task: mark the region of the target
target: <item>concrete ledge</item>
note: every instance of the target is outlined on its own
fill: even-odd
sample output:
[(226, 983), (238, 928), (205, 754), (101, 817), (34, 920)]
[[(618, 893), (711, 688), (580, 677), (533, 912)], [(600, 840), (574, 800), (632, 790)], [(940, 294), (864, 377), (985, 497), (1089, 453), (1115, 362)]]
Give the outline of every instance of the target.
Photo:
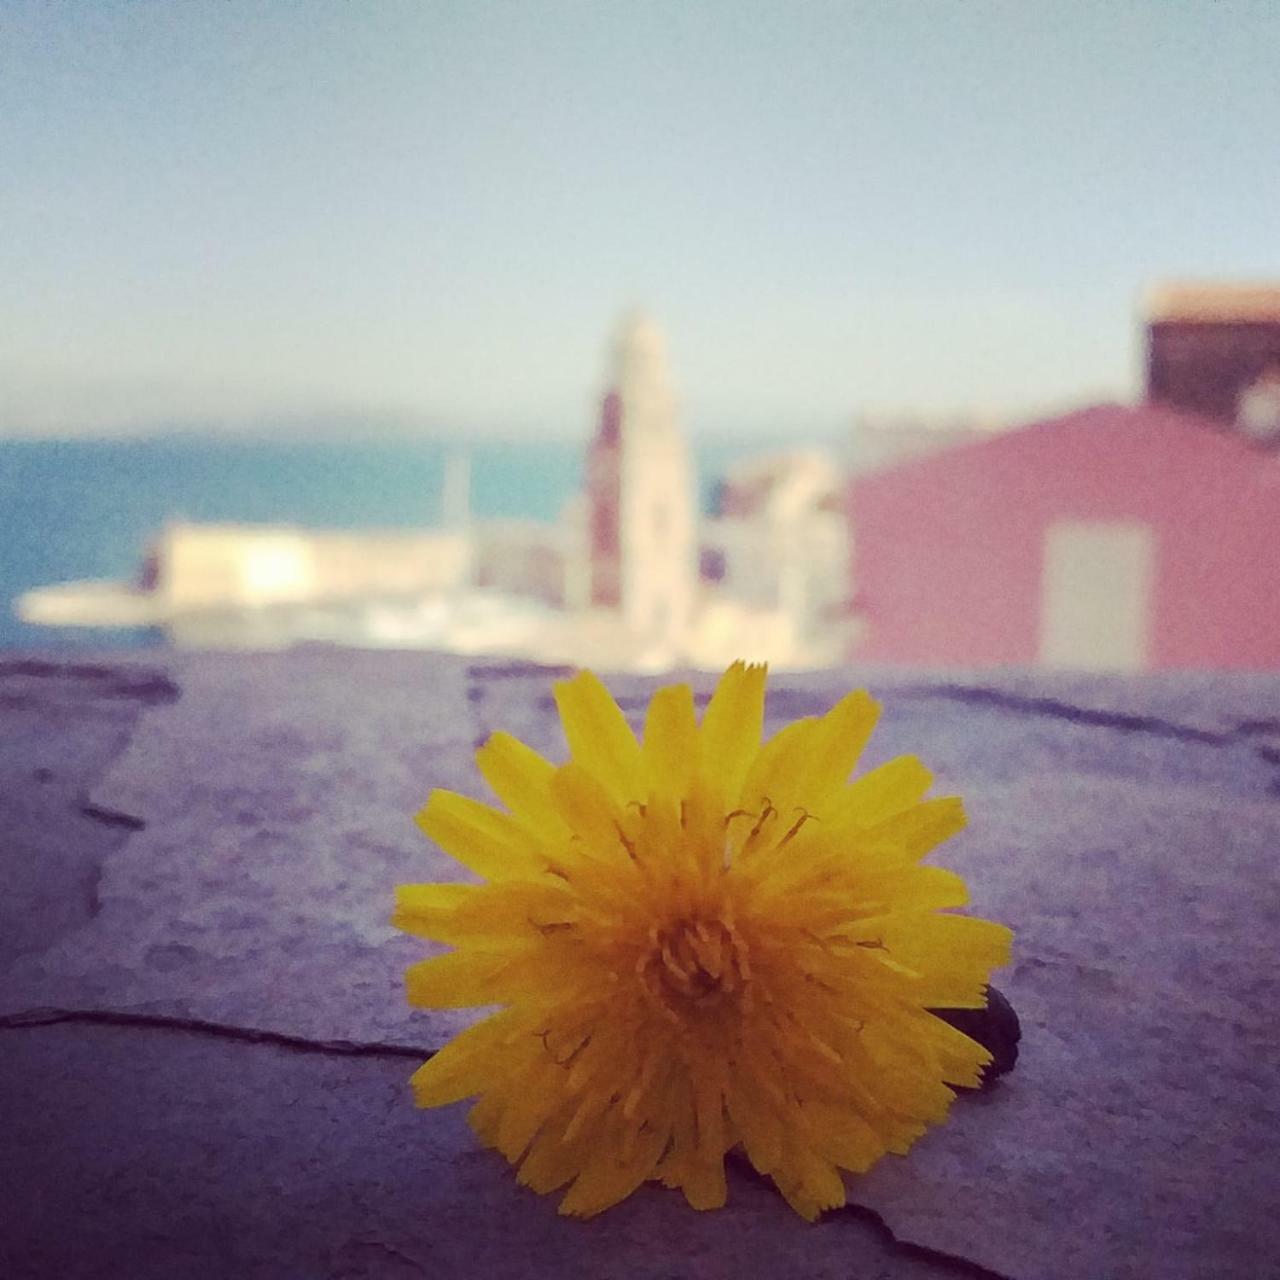
[[(976, 909), (1018, 930), (1014, 965), (998, 979), (1024, 1020), (1020, 1067), (990, 1094), (959, 1101), (949, 1124), (849, 1186), (855, 1208), (809, 1228), (746, 1171), (733, 1174), (729, 1209), (699, 1216), (656, 1187), (586, 1225), (557, 1219), (554, 1202), (520, 1190), (500, 1157), (476, 1149), (458, 1109), (416, 1112), (405, 1085), (420, 1052), (443, 1041), (463, 1016), (413, 1014), (402, 1002), (401, 971), (421, 950), (385, 925), (393, 884), (457, 874), (414, 830), (410, 817), (435, 784), (480, 792), (472, 746), (497, 726), (561, 756), (546, 671), (456, 658), (318, 651), (283, 655), (138, 658), (68, 665), (43, 656), (0, 659), (0, 1167), (9, 1173), (0, 1273), (17, 1276), (522, 1276), (823, 1276), (1258, 1277), (1280, 1266), (1280, 1227), (1270, 1206), (1280, 1177), (1280, 1040), (1274, 940), (1280, 930), (1280, 678), (1053, 679), (1031, 675), (935, 680), (880, 671), (778, 680), (770, 708), (775, 722), (823, 709), (851, 684), (869, 684), (887, 707), (869, 762), (914, 750), (968, 803), (973, 826), (938, 855), (970, 880)], [(654, 682), (622, 677), (609, 683), (637, 715)]]

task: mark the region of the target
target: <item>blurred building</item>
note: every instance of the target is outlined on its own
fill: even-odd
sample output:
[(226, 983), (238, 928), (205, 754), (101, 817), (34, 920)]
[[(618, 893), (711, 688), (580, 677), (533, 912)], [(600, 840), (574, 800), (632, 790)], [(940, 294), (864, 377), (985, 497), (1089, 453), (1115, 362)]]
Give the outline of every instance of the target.
[(856, 541), (855, 606), (864, 631), (851, 654), (855, 659), (945, 667), (1035, 663), (1064, 668), (1136, 671), (1163, 668), (1276, 668), (1280, 658), (1280, 458), (1244, 433), (1223, 431), (1221, 421), (1154, 404), (1138, 407), (1102, 405), (852, 477), (847, 501)]
[(1009, 424), (992, 417), (978, 417), (974, 415), (934, 415), (898, 412), (863, 412), (857, 416), (850, 433), (845, 468), (851, 473), (875, 470), (908, 458), (939, 451), (982, 439)]
[[(753, 627), (772, 630), (771, 649), (805, 653), (813, 660), (830, 649), (830, 661), (837, 660), (844, 644), (845, 606), (848, 595), (849, 525), (844, 513), (844, 470), (832, 456), (817, 449), (751, 457), (731, 467), (721, 482), (716, 513), (703, 523), (702, 570), (711, 598), (721, 605), (729, 601), (754, 612)], [(715, 629), (717, 614), (713, 611), (703, 624), (708, 636)]]
[(209, 647), (245, 647), (235, 636), (276, 634), (272, 647), (304, 634), (315, 616), (342, 617), (358, 606), (451, 597), (465, 589), (471, 574), (471, 543), (466, 530), (356, 531), (311, 530), (281, 525), (202, 524), (174, 520), (154, 536), (135, 582), (82, 581), (52, 585), (25, 593), (17, 603), (19, 616), (29, 623), (54, 626), (165, 627), (179, 645), (185, 637), (210, 637)]
[(562, 517), (566, 611), (559, 630), (546, 632), (547, 651), (578, 662), (646, 670), (678, 665), (715, 668), (738, 658), (767, 660), (784, 667), (819, 667), (844, 657), (839, 604), (847, 597), (846, 532), (839, 469), (819, 453), (782, 455), (752, 460), (733, 469), (721, 485), (722, 509), (714, 519), (699, 521), (689, 452), (678, 421), (662, 335), (651, 320), (634, 313), (623, 320), (612, 349), (609, 376), (594, 437), (588, 447), (585, 493)]
[[(267, 525), (173, 523), (155, 537), (138, 582), (71, 582), (27, 592), (18, 605), (24, 620), (61, 625), (160, 627), (181, 646), (275, 648), (303, 642), (432, 648), (637, 671), (720, 666), (739, 657), (784, 667), (818, 667), (842, 659), (848, 530), (841, 511), (841, 475), (832, 460), (814, 452), (772, 456), (740, 464), (725, 478), (723, 511), (701, 529), (689, 449), (679, 423), (663, 335), (650, 319), (634, 313), (624, 318), (611, 345), (606, 383), (587, 456), (585, 486), (555, 522), (472, 519), (466, 456), (453, 455), (444, 478), (442, 527), (433, 530), (336, 532)], [(717, 571), (700, 579), (700, 556)]]
[(1280, 285), (1167, 284), (1151, 289), (1146, 297), (1147, 345), (1147, 392), (1149, 400), (1202, 415), (1270, 444), (1280, 444)]
[(524, 519), (478, 521), (471, 531), (472, 583), (477, 588), (530, 598), (553, 608), (564, 608), (576, 598), (574, 583), (575, 564), (580, 553), (576, 530), (569, 518), (554, 524)]
[(587, 606), (617, 612), (630, 634), (663, 651), (678, 652), (688, 632), (696, 602), (697, 566), (697, 519), (692, 471), (687, 445), (678, 424), (663, 335), (649, 318), (635, 312), (624, 318), (613, 347), (610, 382), (603, 399), (596, 434), (588, 449), (586, 472), (587, 534)]
[(466, 584), (470, 571), (470, 546), (464, 531), (359, 532), (316, 531), (279, 526), (196, 524), (176, 521), (165, 528), (155, 541), (145, 571), (147, 587), (161, 608), (173, 613), (371, 597), (408, 597), (456, 590)]

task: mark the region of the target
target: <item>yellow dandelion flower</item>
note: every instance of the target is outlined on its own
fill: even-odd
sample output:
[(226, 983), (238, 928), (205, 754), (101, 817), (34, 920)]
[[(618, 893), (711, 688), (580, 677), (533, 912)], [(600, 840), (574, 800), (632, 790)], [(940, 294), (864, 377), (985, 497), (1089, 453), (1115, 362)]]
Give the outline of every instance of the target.
[(477, 765), (505, 808), (436, 790), (417, 819), (425, 833), (485, 883), (405, 885), (397, 890), (396, 926), (454, 948), (407, 970), (408, 1000), (428, 1008), (500, 1006), (438, 1051), (412, 1078), (418, 1105), (437, 1106), (476, 1096), (469, 1118), (477, 1135), (518, 1167), (519, 1180), (542, 1194), (567, 1186), (559, 1211), (588, 1217), (620, 1201), (649, 1179), (679, 1188), (695, 1209), (719, 1208), (726, 1198), (724, 1157), (736, 1145), (806, 1219), (846, 1200), (840, 1170), (865, 1171), (886, 1152), (904, 1153), (927, 1126), (945, 1119), (956, 1086), (975, 1086), (990, 1053), (928, 1011), (932, 1007), (982, 1007), (990, 970), (1008, 960), (1011, 932), (995, 923), (943, 911), (967, 900), (963, 880), (920, 859), (965, 824), (959, 798), (923, 800), (932, 778), (916, 757), (899, 758), (847, 782), (880, 712), (866, 692), (851, 693), (825, 715), (796, 722), (761, 746), (765, 668), (736, 664), (722, 677), (699, 725), (688, 685), (661, 688), (650, 701), (641, 744), (600, 680), (588, 671), (555, 686), (571, 760), (558, 768), (509, 735), (497, 732), (477, 752)]

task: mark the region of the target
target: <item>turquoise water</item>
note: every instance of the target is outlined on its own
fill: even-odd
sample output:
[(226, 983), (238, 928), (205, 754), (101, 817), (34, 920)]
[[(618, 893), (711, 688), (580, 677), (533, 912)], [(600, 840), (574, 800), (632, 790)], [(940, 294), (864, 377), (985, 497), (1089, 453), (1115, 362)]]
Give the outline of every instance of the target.
[[(169, 520), (291, 523), (318, 528), (412, 527), (436, 523), (440, 517), (441, 486), (447, 457), (458, 446), (441, 442), (316, 443), (310, 442), (255, 443), (178, 438), (129, 441), (0, 441), (0, 647), (141, 646), (162, 643), (154, 633), (36, 628), (21, 623), (12, 612), (12, 600), (32, 587), (85, 578), (132, 579), (150, 536)], [(466, 446), (472, 458), (472, 509), (477, 518), (522, 517), (551, 521), (581, 484), (583, 445), (576, 442), (490, 442)], [(750, 449), (716, 444), (696, 450), (704, 507), (726, 461)]]

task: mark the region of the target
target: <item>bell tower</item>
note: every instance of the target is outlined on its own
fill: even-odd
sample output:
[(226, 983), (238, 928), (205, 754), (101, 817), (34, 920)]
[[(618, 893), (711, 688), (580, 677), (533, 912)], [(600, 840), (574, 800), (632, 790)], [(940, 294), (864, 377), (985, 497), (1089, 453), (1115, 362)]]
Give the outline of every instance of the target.
[(630, 631), (647, 642), (677, 650), (688, 631), (696, 584), (696, 524), (692, 473), (687, 447), (679, 428), (662, 333), (652, 321), (638, 312), (626, 315), (619, 327), (613, 343), (609, 384), (602, 403), (597, 433), (588, 453), (587, 470), (591, 551), (590, 598), (594, 606), (619, 610)]

